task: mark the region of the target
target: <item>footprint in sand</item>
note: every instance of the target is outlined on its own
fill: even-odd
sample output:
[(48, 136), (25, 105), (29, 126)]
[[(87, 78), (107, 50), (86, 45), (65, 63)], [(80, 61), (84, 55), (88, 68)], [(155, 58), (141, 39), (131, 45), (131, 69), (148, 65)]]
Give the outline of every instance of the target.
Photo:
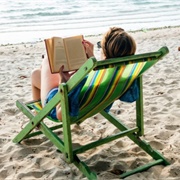
[(91, 169), (97, 172), (105, 171), (109, 169), (110, 167), (110, 162), (101, 160), (97, 161), (95, 161), (97, 162), (92, 165), (90, 165), (90, 168), (93, 168)]
[(4, 110), (7, 115), (12, 115), (10, 116), (14, 115), (13, 116), (18, 112), (18, 109), (16, 108), (8, 108)]
[(164, 145), (161, 143), (157, 141), (150, 141), (149, 144), (154, 148), (158, 150), (160, 150), (164, 149)]
[(180, 125), (165, 125), (165, 128), (168, 130), (176, 130), (180, 128)]

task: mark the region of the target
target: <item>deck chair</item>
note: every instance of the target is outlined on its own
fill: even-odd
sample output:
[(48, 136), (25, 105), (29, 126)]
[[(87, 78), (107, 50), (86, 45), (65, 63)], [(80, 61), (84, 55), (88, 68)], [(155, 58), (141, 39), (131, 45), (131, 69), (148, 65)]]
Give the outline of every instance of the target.
[[(40, 102), (21, 103), (23, 102), (17, 100), (16, 105), (30, 120), (27, 124), (12, 141), (15, 143), (19, 143), (24, 139), (30, 138), (38, 135), (43, 134), (55, 145), (60, 152), (64, 153), (67, 163), (72, 163), (89, 179), (97, 179), (96, 173), (91, 171), (89, 167), (77, 156), (79, 154), (96, 147), (122, 137), (127, 136), (155, 160), (139, 167), (126, 172), (120, 175), (120, 179), (126, 177), (135, 173), (143, 171), (157, 164), (169, 165), (169, 163), (159, 152), (154, 149), (145, 141), (141, 139), (142, 134), (144, 136), (143, 107), (142, 74), (151, 67), (169, 52), (167, 47), (163, 47), (155, 52), (141, 54), (106, 60), (104, 61), (98, 61), (93, 57), (88, 60), (67, 83), (60, 84), (58, 93), (50, 100), (44, 108), (42, 108)], [(120, 131), (116, 134), (112, 135), (94, 142), (88, 143), (79, 147), (73, 147), (71, 128), (71, 124), (80, 124), (88, 118), (93, 116), (98, 113), (99, 113)], [(134, 81), (136, 79), (140, 90), (139, 97), (136, 101), (136, 108), (135, 127), (129, 128), (116, 117), (109, 112), (105, 112), (105, 108), (125, 93)], [(70, 116), (70, 110), (68, 98), (68, 93), (72, 91), (85, 77), (88, 77), (80, 93), (80, 98), (79, 113), (76, 117)], [(56, 106), (60, 102), (62, 110), (62, 122), (52, 127), (48, 127), (44, 120), (48, 115), (52, 108)], [(63, 133), (63, 138), (60, 138), (54, 131), (62, 127)], [(39, 111), (36, 116), (31, 112), (33, 108)], [(39, 131), (31, 132), (38, 127)]]

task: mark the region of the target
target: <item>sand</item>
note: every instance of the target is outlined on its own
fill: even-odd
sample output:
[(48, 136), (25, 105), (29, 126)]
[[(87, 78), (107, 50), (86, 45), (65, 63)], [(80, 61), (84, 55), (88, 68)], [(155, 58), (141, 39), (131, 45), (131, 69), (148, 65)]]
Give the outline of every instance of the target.
[[(0, 45), (0, 129), (0, 179), (4, 180), (28, 179), (26, 180), (39, 179), (46, 179), (50, 180), (61, 179), (86, 179), (73, 164), (67, 164), (64, 160), (63, 155), (57, 152), (56, 148), (44, 136), (40, 136), (24, 141), (20, 144), (15, 144), (11, 141), (28, 120), (18, 109), (15, 104), (18, 99), (24, 102), (31, 100), (31, 91), (30, 76), (32, 69), (40, 65), (42, 60), (42, 55), (46, 54), (43, 42), (35, 42), (33, 43), (4, 45)], [(169, 28), (149, 30), (145, 30), (137, 32), (130, 32), (137, 42), (137, 53), (149, 52), (158, 50), (161, 46), (168, 46), (170, 53), (144, 74), (143, 82), (144, 88), (144, 109), (145, 131), (144, 139), (165, 156), (171, 164), (168, 166), (158, 165), (140, 173), (130, 176), (124, 179), (142, 180), (149, 179), (176, 180), (180, 179), (180, 119), (180, 52), (177, 50), (180, 45), (180, 27)], [(92, 169), (98, 173), (98, 178), (103, 180), (106, 179), (118, 179), (118, 169), (127, 170), (128, 166), (132, 167), (152, 159), (127, 138), (121, 138), (110, 143), (89, 151), (81, 155), (81, 159), (85, 160)], [(98, 139), (109, 135), (118, 131), (111, 125), (99, 114), (85, 121), (80, 127), (72, 126), (73, 138), (77, 144)], [(110, 111), (125, 122), (128, 126), (132, 126), (134, 122), (135, 108), (134, 103), (130, 104), (117, 101)], [(85, 37), (95, 43), (101, 39), (101, 35)], [(95, 46), (95, 53), (98, 58), (100, 52)], [(60, 135), (63, 133), (58, 131)]]

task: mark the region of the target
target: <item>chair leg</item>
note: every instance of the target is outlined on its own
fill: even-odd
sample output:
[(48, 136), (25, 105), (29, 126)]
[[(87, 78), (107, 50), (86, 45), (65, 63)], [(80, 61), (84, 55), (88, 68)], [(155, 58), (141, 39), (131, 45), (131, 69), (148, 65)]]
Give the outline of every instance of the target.
[(66, 84), (61, 84), (60, 87), (61, 103), (62, 119), (63, 125), (64, 145), (65, 153), (64, 151), (65, 157), (67, 162), (69, 163), (73, 162), (73, 157), (72, 142), (71, 131), (71, 127), (70, 127), (71, 125), (69, 113), (69, 108), (67, 92), (67, 88)]
[[(26, 138), (30, 138), (35, 136), (43, 134), (43, 132), (39, 131), (35, 131), (37, 132), (33, 132), (27, 135)], [(63, 128), (62, 127), (62, 124), (58, 125), (54, 126), (48, 128), (52, 131), (59, 129)]]
[(17, 101), (16, 104), (19, 109), (21, 109), (21, 110), (30, 120), (28, 124), (23, 128), (13, 140), (14, 143), (19, 143), (34, 129), (37, 124), (38, 123), (34, 123), (37, 121), (37, 118), (34, 118), (34, 116), (31, 111), (30, 111), (26, 105), (19, 101)]
[(65, 153), (64, 147), (64, 143), (54, 132), (53, 133), (51, 129), (46, 126), (44, 122), (40, 122), (39, 129), (40, 127), (40, 129), (47, 138), (57, 147), (59, 151), (62, 151), (60, 152)]
[(74, 162), (73, 162), (80, 171), (90, 180), (97, 180), (97, 176), (96, 173), (92, 172), (89, 168), (84, 162), (80, 161), (78, 157), (75, 155), (74, 156)]
[(58, 92), (54, 97), (40, 112), (35, 116), (34, 115), (31, 111), (27, 106), (27, 105), (23, 103), (20, 101), (16, 101), (16, 104), (19, 109), (31, 120), (29, 122), (20, 132), (13, 140), (14, 143), (19, 143), (28, 136), (33, 129), (46, 117), (53, 107), (55, 107), (60, 101), (60, 96)]
[(120, 178), (124, 178), (128, 176), (132, 175), (136, 173), (144, 171), (148, 169), (153, 166), (160, 164), (162, 164), (163, 160), (161, 159), (154, 161), (145, 165), (141, 166), (130, 171), (124, 173), (120, 175)]
[[(125, 177), (133, 174), (147, 169), (155, 165), (160, 164), (169, 165), (170, 163), (166, 160), (164, 156), (157, 151), (152, 148), (146, 141), (140, 139), (139, 135), (136, 133), (132, 133), (134, 134), (127, 134), (128, 137), (142, 149), (147, 153), (154, 159), (157, 161), (155, 161), (140, 167), (136, 169), (121, 175), (123, 177)], [(102, 111), (101, 114), (107, 119), (115, 126), (121, 131), (124, 131), (128, 129), (125, 125), (120, 122), (114, 117), (109, 113), (104, 112), (106, 111)]]
[(144, 135), (144, 125), (143, 110), (143, 90), (142, 85), (143, 87), (142, 82), (143, 84), (142, 80), (142, 76), (141, 76), (137, 78), (137, 82), (139, 89), (139, 98), (136, 102), (136, 124), (139, 129), (138, 133), (136, 133), (140, 136)]

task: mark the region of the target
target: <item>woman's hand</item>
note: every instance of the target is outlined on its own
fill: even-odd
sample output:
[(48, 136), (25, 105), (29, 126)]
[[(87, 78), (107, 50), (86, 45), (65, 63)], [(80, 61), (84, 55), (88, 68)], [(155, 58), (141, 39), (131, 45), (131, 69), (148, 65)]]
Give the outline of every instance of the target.
[(60, 66), (62, 67), (59, 69), (60, 81), (60, 83), (67, 82), (76, 71), (62, 71), (64, 70), (64, 66)]
[(92, 57), (93, 55), (94, 57), (94, 45), (90, 42), (86, 40), (83, 40), (82, 42), (84, 46), (87, 57), (88, 58)]

